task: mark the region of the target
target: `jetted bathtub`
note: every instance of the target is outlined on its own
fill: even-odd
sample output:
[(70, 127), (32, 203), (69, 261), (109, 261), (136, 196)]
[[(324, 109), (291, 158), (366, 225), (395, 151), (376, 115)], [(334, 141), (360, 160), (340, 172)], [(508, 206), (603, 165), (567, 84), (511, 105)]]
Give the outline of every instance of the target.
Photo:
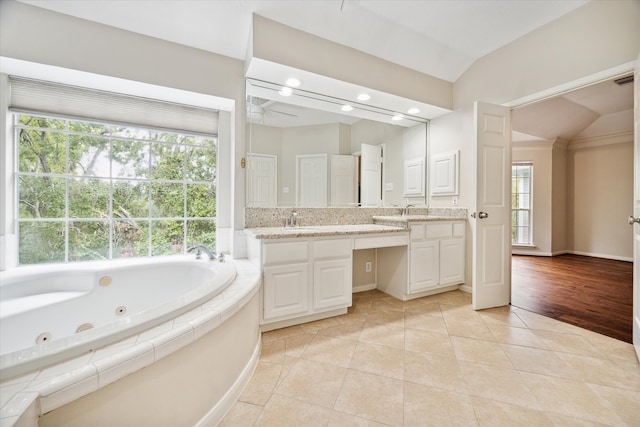
[(221, 293), (236, 278), (236, 270), (233, 264), (197, 260), (192, 256), (173, 256), (142, 259), (134, 259), (45, 266), (19, 267), (0, 274), (0, 371), (2, 378), (7, 378), (88, 352), (131, 336), (175, 318)]

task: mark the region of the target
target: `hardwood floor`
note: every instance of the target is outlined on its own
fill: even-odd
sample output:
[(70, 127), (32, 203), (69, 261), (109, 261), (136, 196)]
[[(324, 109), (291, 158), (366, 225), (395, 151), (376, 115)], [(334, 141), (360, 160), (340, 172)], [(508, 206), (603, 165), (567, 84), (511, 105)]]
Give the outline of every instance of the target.
[(573, 255), (564, 255), (553, 257), (522, 256), (514, 255), (512, 259), (512, 305), (578, 326), (627, 342), (632, 342), (632, 276), (633, 264), (628, 262)]

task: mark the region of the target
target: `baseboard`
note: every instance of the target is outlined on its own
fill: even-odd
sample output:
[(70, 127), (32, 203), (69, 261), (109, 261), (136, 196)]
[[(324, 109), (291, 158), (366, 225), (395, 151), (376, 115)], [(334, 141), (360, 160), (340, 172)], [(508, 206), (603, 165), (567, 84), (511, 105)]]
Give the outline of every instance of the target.
[(623, 257), (610, 255), (593, 253), (577, 251), (567, 251), (566, 253), (583, 256), (586, 256), (607, 259), (616, 260), (620, 261), (633, 262), (633, 258), (631, 257)]
[(463, 284), (458, 286), (458, 290), (468, 293), (472, 294), (472, 286), (470, 285)]
[(304, 323), (311, 322), (345, 314), (348, 312), (348, 307), (341, 308), (317, 313), (309, 315), (297, 317), (289, 319), (262, 324), (260, 326), (261, 332), (267, 332), (272, 330), (279, 329)]
[(553, 254), (548, 252), (536, 251), (528, 250), (516, 249), (512, 249), (512, 255), (536, 256), (545, 256), (549, 257), (554, 255)]
[(257, 366), (260, 357), (261, 349), (261, 339), (259, 339), (252, 355), (240, 375), (218, 403), (207, 412), (193, 427), (214, 427), (218, 425), (233, 406), (240, 396), (253, 375)]
[(377, 288), (377, 284), (373, 283), (374, 284), (369, 284), (361, 285), (354, 287), (353, 286), (352, 293), (357, 293), (372, 290)]

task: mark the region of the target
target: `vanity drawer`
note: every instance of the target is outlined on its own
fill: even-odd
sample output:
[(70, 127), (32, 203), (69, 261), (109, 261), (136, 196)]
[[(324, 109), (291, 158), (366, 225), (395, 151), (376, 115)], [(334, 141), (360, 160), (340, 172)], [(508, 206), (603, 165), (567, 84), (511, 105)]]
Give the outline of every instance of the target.
[(289, 263), (302, 261), (306, 262), (309, 258), (309, 244), (305, 240), (300, 242), (265, 243), (263, 246), (263, 265), (283, 263)]
[(313, 242), (313, 250), (314, 258), (342, 258), (351, 257), (353, 249), (352, 239), (333, 239), (331, 240), (321, 240)]
[(465, 233), (465, 226), (464, 222), (457, 222), (453, 223), (453, 236), (456, 237), (464, 237)]
[(452, 236), (452, 222), (435, 222), (433, 223), (427, 224), (425, 237), (428, 239), (449, 238)]
[(417, 240), (423, 240), (425, 237), (425, 230), (428, 224), (424, 223), (411, 223), (410, 226), (410, 237), (412, 241)]

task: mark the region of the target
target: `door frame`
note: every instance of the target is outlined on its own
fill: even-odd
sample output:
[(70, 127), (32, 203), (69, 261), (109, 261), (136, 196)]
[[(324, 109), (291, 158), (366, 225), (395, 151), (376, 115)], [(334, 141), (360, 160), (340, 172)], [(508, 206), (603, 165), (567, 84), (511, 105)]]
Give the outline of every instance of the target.
[[(590, 75), (557, 86), (502, 104), (513, 109), (531, 104), (597, 83), (626, 75), (633, 71), (636, 80), (634, 84), (638, 85), (638, 68), (640, 68), (640, 56), (636, 60)], [(640, 293), (636, 288), (640, 283), (640, 277), (636, 277), (635, 270), (640, 269), (637, 261), (635, 258), (639, 255), (634, 252), (634, 285), (633, 318), (632, 316), (633, 327), (639, 331), (633, 338), (636, 355), (640, 361), (640, 325), (636, 325), (635, 320), (635, 312), (640, 309), (636, 304), (640, 305), (640, 298), (636, 293)], [(640, 137), (638, 128), (634, 124), (634, 159), (640, 156), (637, 151), (638, 143)], [(639, 114), (636, 110), (634, 114)], [(634, 188), (634, 193), (638, 190)], [(640, 108), (635, 106), (636, 109)]]

